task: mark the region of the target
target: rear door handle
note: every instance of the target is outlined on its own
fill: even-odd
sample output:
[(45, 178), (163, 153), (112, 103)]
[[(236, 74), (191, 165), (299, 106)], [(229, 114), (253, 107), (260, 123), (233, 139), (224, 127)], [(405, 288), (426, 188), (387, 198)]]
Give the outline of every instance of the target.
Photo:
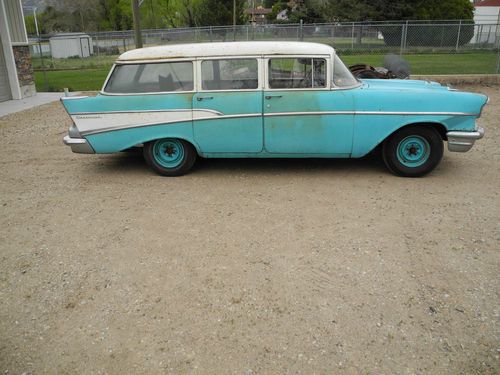
[(208, 100), (209, 100), (213, 99), (213, 96), (205, 96), (203, 97), (197, 97), (197, 101)]
[(265, 98), (267, 100), (269, 100), (273, 98), (280, 98), (283, 96), (281, 95), (266, 95)]

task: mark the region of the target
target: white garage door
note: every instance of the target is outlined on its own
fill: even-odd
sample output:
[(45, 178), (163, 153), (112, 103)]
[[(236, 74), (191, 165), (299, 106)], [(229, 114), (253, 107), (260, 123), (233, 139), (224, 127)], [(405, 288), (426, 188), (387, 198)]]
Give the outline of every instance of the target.
[(3, 47), (0, 39), (0, 102), (5, 101), (11, 99), (11, 92), (9, 84), (4, 54), (3, 51)]

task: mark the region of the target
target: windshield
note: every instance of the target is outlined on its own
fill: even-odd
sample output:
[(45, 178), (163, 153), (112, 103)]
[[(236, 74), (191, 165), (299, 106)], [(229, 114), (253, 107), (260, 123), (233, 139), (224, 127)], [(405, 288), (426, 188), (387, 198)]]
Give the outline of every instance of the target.
[(338, 87), (350, 87), (358, 85), (359, 81), (355, 78), (349, 70), (340, 59), (337, 55), (334, 56), (333, 73), (333, 83)]

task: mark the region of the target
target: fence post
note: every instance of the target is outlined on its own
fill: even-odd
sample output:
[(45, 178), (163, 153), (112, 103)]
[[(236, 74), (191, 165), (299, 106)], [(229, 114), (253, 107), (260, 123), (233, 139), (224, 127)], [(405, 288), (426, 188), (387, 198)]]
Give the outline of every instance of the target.
[(459, 22), (458, 33), (457, 32), (456, 48), (456, 52), (458, 52), (460, 37), (462, 21), (461, 19)]
[(122, 38), (122, 40), (124, 52), (128, 51), (127, 50), (125, 39), (125, 35), (123, 35)]
[(96, 44), (97, 48), (97, 55), (99, 58), (100, 53), (99, 55), (99, 33), (98, 31), (95, 35)]
[(400, 55), (402, 55), (405, 48), (406, 42), (406, 36), (408, 24), (408, 21), (406, 21), (406, 23), (401, 25), (401, 36), (400, 51)]
[(496, 74), (499, 74), (500, 72), (500, 44), (498, 47), (497, 59)]
[(355, 25), (353, 21), (352, 25), (351, 36), (351, 50), (354, 50), (354, 31)]
[(48, 91), (48, 83), (46, 74), (46, 70), (44, 64), (42, 48), (40, 35), (39, 37), (38, 35), (38, 43), (40, 55), (41, 62), (41, 66), (43, 73), (44, 81), (44, 85), (45, 91)]
[(300, 41), (303, 41), (303, 21), (304, 20), (300, 19)]

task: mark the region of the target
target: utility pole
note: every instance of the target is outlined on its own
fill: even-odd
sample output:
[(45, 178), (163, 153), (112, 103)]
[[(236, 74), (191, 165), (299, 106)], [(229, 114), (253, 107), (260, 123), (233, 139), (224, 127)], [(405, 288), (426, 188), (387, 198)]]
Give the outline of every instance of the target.
[(236, 0), (233, 0), (233, 41), (237, 40), (236, 39)]
[(143, 47), (140, 23), (139, 0), (131, 0), (132, 4), (133, 17), (135, 42), (136, 48), (141, 48)]
[(237, 26), (236, 25), (236, 0), (233, 0), (233, 27)]
[(40, 37), (38, 25), (36, 12), (37, 8), (38, 7), (34, 7), (33, 9), (34, 19), (35, 24), (36, 32), (38, 38)]

